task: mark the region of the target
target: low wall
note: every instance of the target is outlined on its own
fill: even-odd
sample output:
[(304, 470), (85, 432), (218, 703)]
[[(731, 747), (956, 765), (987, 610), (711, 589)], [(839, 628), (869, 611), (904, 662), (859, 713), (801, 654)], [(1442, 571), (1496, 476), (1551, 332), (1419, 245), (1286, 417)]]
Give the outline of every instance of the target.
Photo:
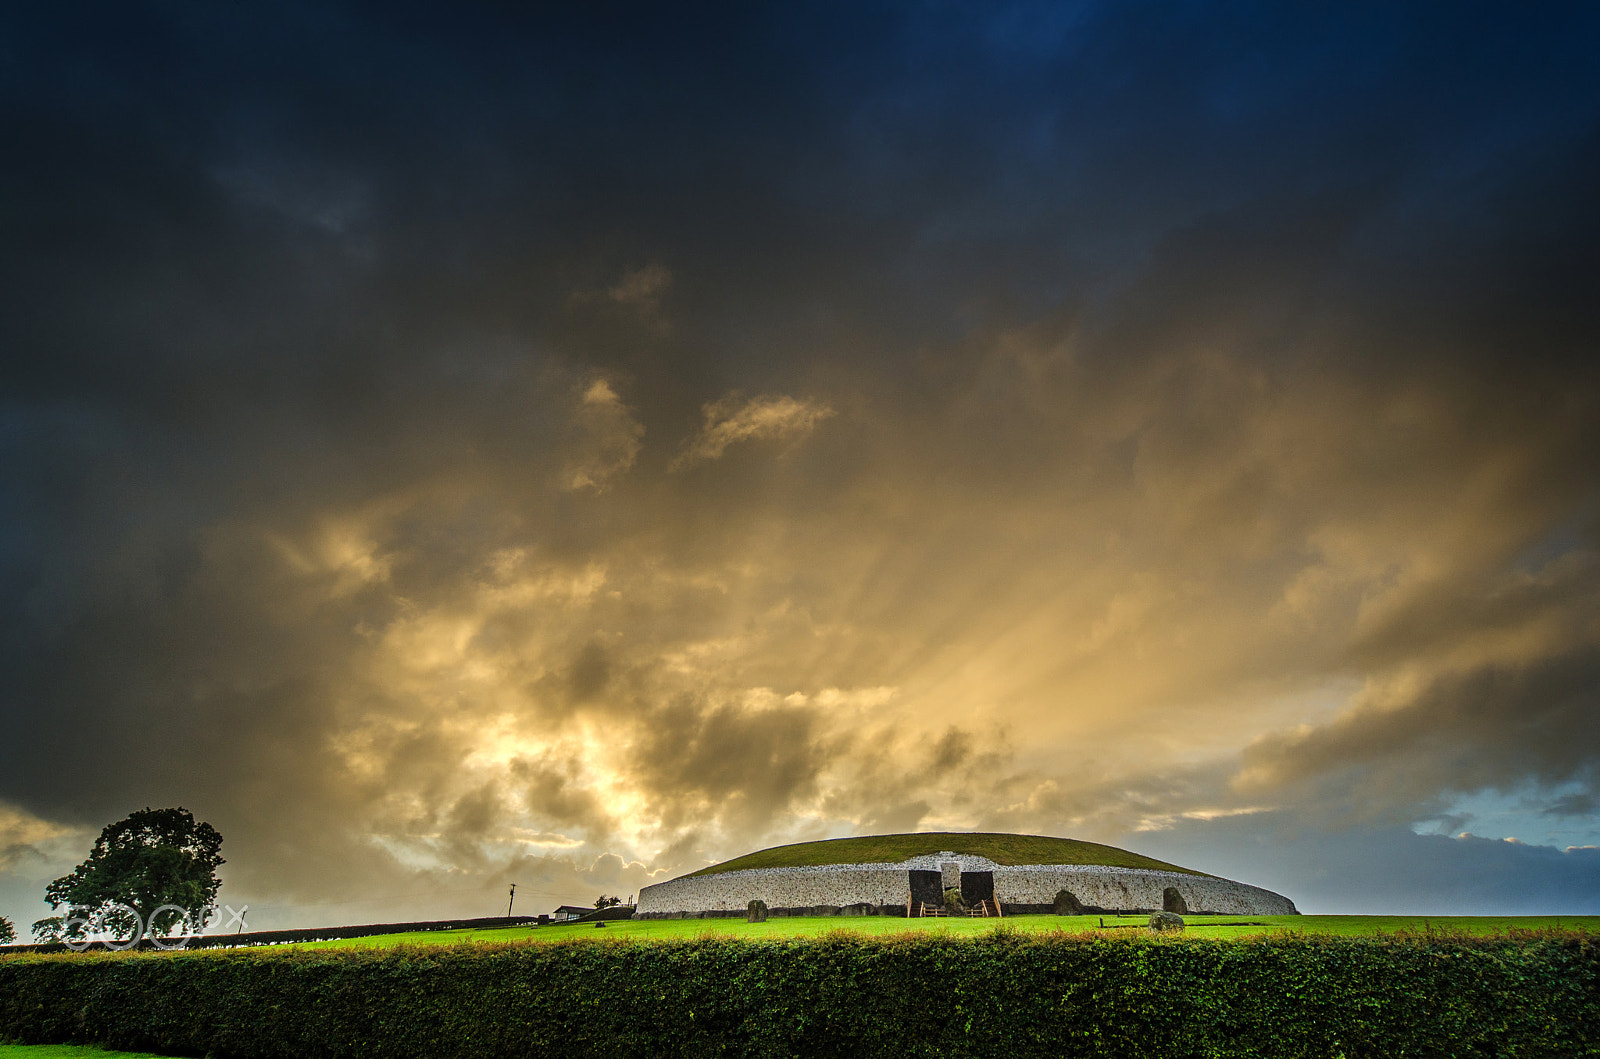
[(841, 866), (843, 867), (762, 869), (676, 879), (642, 888), (638, 899), (637, 918), (659, 918), (673, 914), (725, 912), (742, 914), (751, 900), (762, 900), (772, 909), (836, 908), (865, 905), (877, 910), (888, 904), (903, 910), (908, 896), (907, 870), (898, 865)]
[(1004, 908), (1031, 906), (1041, 911), (1053, 906), (1056, 894), (1063, 889), (1071, 893), (1086, 910), (1112, 912), (1161, 910), (1165, 888), (1176, 887), (1190, 912), (1235, 915), (1298, 915), (1292, 900), (1271, 891), (1221, 878), (1180, 873), (1093, 866), (1017, 866), (995, 868), (995, 893)]
[[(844, 865), (750, 870), (681, 878), (644, 887), (639, 896), (636, 918), (687, 918), (741, 915), (751, 900), (765, 901), (772, 914), (809, 915), (842, 914), (903, 914), (909, 895), (909, 869), (921, 864)], [(1211, 876), (1111, 867), (1059, 865), (1002, 866), (985, 861), (961, 864), (963, 869), (994, 872), (995, 895), (1006, 911), (1039, 912), (1052, 910), (1057, 891), (1068, 890), (1087, 911), (1123, 912), (1160, 910), (1165, 888), (1176, 887), (1190, 912), (1238, 915), (1297, 915), (1292, 901), (1271, 891)]]
[[(313, 928), (295, 928), (279, 930), (196, 935), (180, 948), (187, 949), (243, 947), (357, 938), (393, 934), (432, 931), (483, 930), (537, 924), (539, 916), (516, 916), (434, 921), (422, 921)], [(62, 953), (70, 951), (63, 942), (0, 945), (0, 955), (19, 953)], [(136, 949), (147, 951), (155, 949), (153, 942), (146, 937), (137, 944)], [(96, 942), (89, 951), (100, 951), (103, 947)], [(166, 939), (163, 944), (175, 944), (177, 939)]]

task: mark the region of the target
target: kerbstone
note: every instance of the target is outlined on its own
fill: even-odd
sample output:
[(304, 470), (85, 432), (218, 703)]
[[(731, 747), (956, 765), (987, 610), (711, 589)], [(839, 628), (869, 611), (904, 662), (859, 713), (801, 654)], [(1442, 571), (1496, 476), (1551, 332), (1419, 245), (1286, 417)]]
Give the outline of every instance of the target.
[(1182, 932), (1186, 926), (1184, 919), (1176, 913), (1165, 911), (1159, 911), (1151, 914), (1148, 921), (1149, 928), (1158, 932)]

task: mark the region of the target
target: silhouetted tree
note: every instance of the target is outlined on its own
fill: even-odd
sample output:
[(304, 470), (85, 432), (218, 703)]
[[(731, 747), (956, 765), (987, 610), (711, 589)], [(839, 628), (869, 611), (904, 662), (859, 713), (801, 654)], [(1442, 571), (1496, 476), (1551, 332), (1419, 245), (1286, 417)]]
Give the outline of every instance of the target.
[(615, 896), (610, 896), (602, 895), (595, 900), (595, 908), (602, 909), (619, 905), (622, 903), (620, 898)]
[(66, 940), (64, 917), (57, 916), (43, 919), (33, 922), (31, 932), (36, 943), (52, 943)]
[(4, 916), (0, 916), (0, 944), (9, 943), (15, 940), (16, 936), (14, 927), (11, 921)]
[[(70, 873), (47, 886), (45, 897), (53, 910), (67, 905), (66, 916), (34, 924), (36, 937), (42, 929), (56, 940), (82, 936), (86, 923), (100, 923), (113, 932), (129, 935), (135, 926), (121, 905), (138, 913), (147, 934), (168, 934), (187, 923), (198, 931), (215, 909), (215, 897), (220, 884), (215, 869), (224, 862), (218, 853), (223, 838), (209, 823), (199, 822), (184, 808), (144, 809), (104, 828), (87, 859)], [(165, 906), (173, 906), (182, 913), (168, 909), (154, 923), (151, 916)]]

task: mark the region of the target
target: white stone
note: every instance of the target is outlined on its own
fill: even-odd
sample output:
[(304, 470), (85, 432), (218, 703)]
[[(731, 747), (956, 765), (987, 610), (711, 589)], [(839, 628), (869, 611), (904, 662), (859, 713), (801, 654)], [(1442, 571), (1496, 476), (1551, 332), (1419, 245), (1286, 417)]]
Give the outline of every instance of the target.
[(858, 905), (904, 907), (909, 898), (909, 870), (940, 870), (943, 864), (954, 862), (961, 871), (993, 871), (996, 896), (1001, 904), (1052, 905), (1058, 890), (1067, 889), (1084, 905), (1119, 911), (1161, 909), (1164, 888), (1176, 886), (1190, 910), (1239, 915), (1274, 915), (1297, 914), (1292, 901), (1268, 890), (1208, 875), (1091, 865), (1036, 865), (1004, 866), (977, 855), (944, 853), (911, 858), (898, 864), (847, 864), (749, 870), (680, 878), (646, 887), (639, 894), (638, 915), (653, 915), (743, 911), (750, 900), (760, 899), (773, 909)]

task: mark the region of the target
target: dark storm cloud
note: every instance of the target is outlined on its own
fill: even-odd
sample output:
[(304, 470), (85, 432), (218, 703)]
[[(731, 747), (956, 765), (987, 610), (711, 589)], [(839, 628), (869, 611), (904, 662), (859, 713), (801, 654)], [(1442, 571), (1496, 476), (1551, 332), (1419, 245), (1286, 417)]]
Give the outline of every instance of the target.
[(724, 705), (709, 709), (688, 701), (664, 706), (646, 727), (650, 742), (635, 749), (634, 766), (644, 787), (679, 804), (679, 814), (667, 818), (668, 826), (685, 826), (695, 820), (723, 814), (766, 821), (798, 796), (811, 793), (822, 760), (814, 741), (812, 711), (781, 706), (753, 710)]
[[(1454, 792), (1594, 782), (1596, 342), (1600, 233), (1600, 24), (1588, 5), (1522, 11), (1357, 4), (1318, 14), (1271, 5), (852, 5), (545, 14), (509, 5), (19, 6), (0, 16), (0, 114), (13, 162), (0, 173), (0, 660), (0, 845), (17, 863), (142, 804), (186, 803), (225, 831), (233, 888), (305, 901), (399, 875), (416, 899), (459, 883), (621, 888), (780, 836), (978, 824), (1096, 832), (1338, 791), (1333, 815), (1389, 819), (1443, 811)], [(1592, 794), (1564, 792), (1549, 807), (1592, 816)]]
[(1563, 795), (1541, 811), (1545, 815), (1563, 817), (1591, 817), (1600, 807), (1600, 798), (1589, 792)]
[[(1574, 781), (1593, 786), (1599, 781), (1600, 741), (1594, 720), (1600, 716), (1600, 658), (1592, 647), (1568, 655), (1521, 664), (1499, 664), (1439, 678), (1401, 701), (1371, 702), (1334, 722), (1299, 736), (1274, 736), (1249, 748), (1243, 757), (1249, 786), (1310, 781), (1316, 788), (1364, 788), (1374, 810), (1403, 813), (1447, 793), (1496, 789), (1510, 793), (1532, 779), (1552, 789)], [(1564, 797), (1553, 805), (1571, 809), (1593, 800), (1591, 794)], [(1346, 812), (1351, 800), (1348, 789), (1334, 803)]]
[(1330, 832), (1306, 829), (1292, 821), (1255, 816), (1230, 820), (1188, 823), (1174, 830), (1129, 836), (1126, 844), (1143, 852), (1295, 895), (1297, 907), (1307, 914), (1452, 915), (1465, 908), (1487, 915), (1593, 915), (1600, 911), (1600, 848), (1564, 849), (1464, 834), (1454, 837), (1415, 834), (1405, 828), (1358, 828)]

